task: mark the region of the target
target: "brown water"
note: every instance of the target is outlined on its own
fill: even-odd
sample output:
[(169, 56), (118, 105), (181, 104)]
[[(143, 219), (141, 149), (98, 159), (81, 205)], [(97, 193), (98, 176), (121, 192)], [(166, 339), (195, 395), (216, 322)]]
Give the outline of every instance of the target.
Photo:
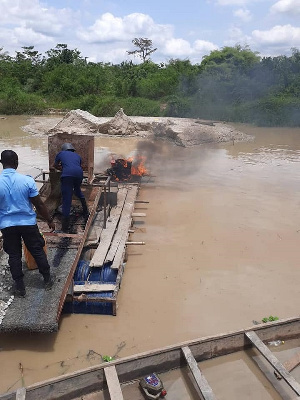
[[(240, 129), (256, 136), (254, 142), (203, 146), (187, 149), (164, 143), (156, 146), (151, 165), (152, 179), (145, 179), (138, 199), (149, 201), (149, 204), (138, 204), (137, 209), (148, 214), (145, 219), (137, 221), (132, 239), (146, 241), (146, 246), (129, 247), (129, 257), (119, 294), (117, 316), (87, 315), (68, 315), (61, 318), (59, 333), (48, 335), (26, 334), (0, 334), (0, 392), (15, 389), (23, 385), (19, 363), (24, 367), (23, 383), (27, 385), (98, 363), (101, 359), (100, 355), (116, 355), (121, 357), (187, 340), (252, 326), (252, 321), (271, 315), (283, 318), (298, 316), (300, 271), (298, 259), (300, 236), (299, 207), (300, 157), (300, 129), (257, 128), (241, 125)], [(11, 117), (0, 121), (0, 149), (11, 148), (20, 154), (20, 171), (36, 175), (40, 169), (48, 169), (47, 138), (24, 133), (19, 127), (26, 124), (26, 117)], [(139, 139), (108, 139), (96, 138), (96, 166), (102, 168), (109, 150), (126, 156), (137, 147)], [(264, 384), (259, 391), (261, 399), (277, 398)]]

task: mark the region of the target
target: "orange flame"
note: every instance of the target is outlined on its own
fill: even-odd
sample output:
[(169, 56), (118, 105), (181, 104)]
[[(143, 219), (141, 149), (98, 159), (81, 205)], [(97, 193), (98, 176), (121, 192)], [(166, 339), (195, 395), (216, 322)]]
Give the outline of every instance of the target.
[(131, 158), (127, 159), (129, 160), (126, 160), (132, 162), (131, 173), (132, 175), (139, 176), (143, 176), (147, 174), (148, 174), (148, 172), (145, 166), (146, 157), (142, 156), (137, 156), (135, 159)]

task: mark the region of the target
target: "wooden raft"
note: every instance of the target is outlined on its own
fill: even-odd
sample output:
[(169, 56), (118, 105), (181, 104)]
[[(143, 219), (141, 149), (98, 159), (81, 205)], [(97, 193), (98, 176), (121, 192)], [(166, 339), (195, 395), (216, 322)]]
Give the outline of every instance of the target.
[[(129, 243), (128, 239), (132, 222), (134, 207), (139, 188), (138, 184), (121, 184), (118, 189), (117, 204), (111, 208), (109, 217), (106, 222), (106, 228), (100, 229), (100, 236), (98, 245), (91, 259), (89, 266), (92, 268), (100, 268), (107, 266), (117, 271), (116, 284), (91, 281), (87, 281), (83, 284), (75, 284), (73, 288), (73, 295), (72, 300), (75, 301), (89, 303), (112, 303), (112, 314), (116, 316), (117, 304), (117, 298), (120, 285), (124, 271), (124, 261), (126, 253), (126, 248)], [(102, 292), (112, 292), (112, 297), (101, 297)], [(90, 293), (100, 293), (99, 297), (91, 296)], [(92, 242), (88, 236), (86, 239), (86, 245)], [(137, 244), (144, 244), (144, 242), (131, 242)]]

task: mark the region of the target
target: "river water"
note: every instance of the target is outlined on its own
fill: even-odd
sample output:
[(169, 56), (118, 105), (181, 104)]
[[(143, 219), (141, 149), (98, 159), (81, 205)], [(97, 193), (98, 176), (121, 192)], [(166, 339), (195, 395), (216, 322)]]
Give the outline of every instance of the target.
[[(208, 145), (185, 149), (166, 143), (156, 143), (152, 148), (151, 172), (155, 177), (145, 179), (138, 197), (150, 203), (136, 205), (136, 210), (147, 214), (143, 221), (136, 221), (132, 240), (145, 241), (145, 246), (131, 246), (118, 300), (117, 316), (91, 315), (63, 315), (59, 330), (56, 334), (0, 334), (0, 393), (99, 363), (102, 355), (121, 357), (201, 337), (250, 327), (253, 323), (271, 315), (281, 318), (295, 317), (299, 314), (298, 303), (300, 288), (299, 248), (300, 238), (299, 204), (300, 160), (300, 129), (274, 128), (257, 128), (245, 125), (234, 125), (239, 129), (256, 137), (251, 142)], [(0, 150), (10, 148), (18, 152), (20, 161), (19, 171), (36, 176), (41, 169), (48, 170), (47, 137), (25, 133), (20, 127), (28, 123), (25, 116), (0, 118)], [(126, 156), (136, 148), (140, 139), (96, 138), (95, 165), (101, 168), (108, 150)], [(254, 397), (244, 395), (243, 399), (276, 399), (281, 397), (262, 386)], [(20, 362), (23, 367), (23, 377), (19, 368)]]

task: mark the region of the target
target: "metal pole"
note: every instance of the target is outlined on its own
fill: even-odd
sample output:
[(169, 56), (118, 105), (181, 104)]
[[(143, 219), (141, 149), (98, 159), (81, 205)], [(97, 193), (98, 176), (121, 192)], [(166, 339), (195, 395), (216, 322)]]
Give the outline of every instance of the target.
[(106, 206), (107, 208), (106, 190), (106, 185), (104, 185), (104, 201), (103, 199), (104, 207), (104, 219), (103, 228), (106, 229), (106, 225), (107, 211)]

